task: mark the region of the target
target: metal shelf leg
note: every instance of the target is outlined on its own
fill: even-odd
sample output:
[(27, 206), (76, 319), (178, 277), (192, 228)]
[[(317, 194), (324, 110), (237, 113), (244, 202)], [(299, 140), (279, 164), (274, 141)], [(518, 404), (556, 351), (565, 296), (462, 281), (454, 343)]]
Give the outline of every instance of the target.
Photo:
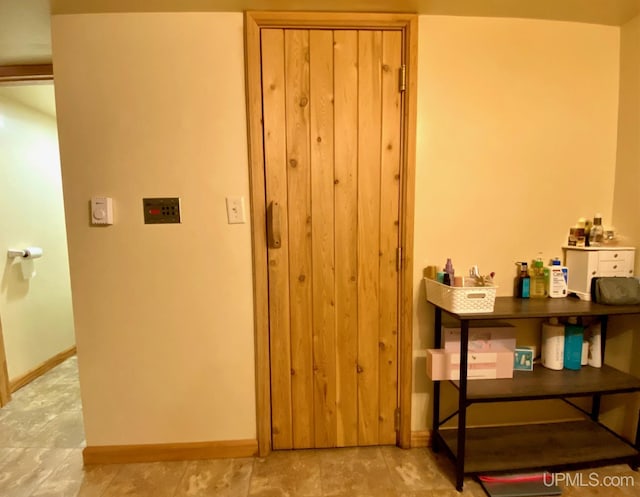
[[(436, 380), (433, 384), (433, 397), (432, 408), (433, 406), (432, 414), (433, 418), (432, 423), (432, 438), (431, 436), (432, 451), (436, 453), (439, 451), (438, 439), (436, 435), (440, 425), (440, 382)], [(436, 306), (435, 310), (434, 329), (434, 348), (438, 349), (441, 348), (441, 328), (442, 312), (440, 308)]]
[(467, 377), (469, 325), (469, 320), (461, 320), (460, 364), (459, 399), (458, 425), (457, 440), (456, 467), (456, 488), (459, 492), (463, 490), (465, 458), (466, 426), (467, 390)]

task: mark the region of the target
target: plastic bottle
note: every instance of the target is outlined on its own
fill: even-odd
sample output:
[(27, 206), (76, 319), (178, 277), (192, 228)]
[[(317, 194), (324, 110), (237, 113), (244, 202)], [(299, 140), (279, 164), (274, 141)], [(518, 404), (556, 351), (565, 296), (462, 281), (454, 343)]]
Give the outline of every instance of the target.
[(568, 323), (565, 327), (564, 338), (564, 368), (572, 370), (579, 370), (581, 367), (582, 347), (584, 332), (584, 328), (577, 323), (577, 318), (573, 317), (568, 319)]
[(556, 258), (552, 260), (551, 266), (544, 267), (544, 275), (546, 286), (548, 296), (554, 298), (566, 297), (568, 292), (567, 284), (568, 278), (568, 268), (561, 265), (560, 259)]
[(602, 217), (600, 213), (596, 213), (594, 217), (593, 225), (590, 230), (589, 239), (589, 246), (600, 246), (603, 244), (604, 236), (604, 229), (602, 225)]
[(585, 223), (585, 246), (590, 246), (590, 233), (592, 225), (593, 225), (591, 220), (586, 220)]
[(520, 269), (519, 274), (516, 280), (516, 297), (525, 299), (530, 297), (530, 277), (528, 273), (528, 266), (527, 262), (519, 262)]
[(540, 257), (533, 261), (533, 266), (531, 270), (530, 287), (530, 298), (543, 298), (547, 297), (546, 287), (545, 283), (544, 272), (544, 262)]
[[(454, 282), (454, 269), (452, 263), (451, 258), (447, 258), (447, 260), (444, 268), (445, 274), (445, 284), (453, 286)], [(448, 275), (448, 279), (447, 277), (446, 275)]]
[(542, 328), (542, 336), (541, 359), (542, 365), (548, 369), (557, 370), (563, 369), (564, 363), (564, 353), (565, 327), (559, 323), (557, 318), (551, 318), (548, 323), (543, 323)]
[(594, 367), (598, 368), (602, 367), (601, 350), (601, 326), (599, 322), (593, 324), (589, 327), (590, 335), (588, 339), (589, 341), (588, 365)]
[(589, 345), (589, 341), (583, 336), (582, 348), (581, 355), (581, 366), (583, 366), (588, 365)]

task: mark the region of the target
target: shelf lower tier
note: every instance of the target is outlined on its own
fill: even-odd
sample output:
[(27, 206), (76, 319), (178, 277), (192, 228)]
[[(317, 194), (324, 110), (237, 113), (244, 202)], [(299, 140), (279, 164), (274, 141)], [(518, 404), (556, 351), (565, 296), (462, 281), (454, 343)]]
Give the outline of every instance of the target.
[[(593, 463), (597, 464), (640, 457), (640, 453), (631, 445), (623, 441), (598, 424), (590, 420), (510, 426), (467, 428), (465, 450), (465, 474), (540, 468), (548, 469), (555, 466), (566, 466)], [(440, 428), (439, 433), (441, 438), (455, 456), (457, 452), (457, 428)]]
[[(601, 368), (595, 368), (585, 365), (578, 371), (565, 370), (556, 371), (537, 365), (533, 371), (515, 371), (512, 379), (469, 380), (467, 384), (467, 399), (472, 402), (489, 402), (499, 400), (514, 400), (552, 398), (563, 398), (573, 396), (581, 396), (599, 393), (618, 393), (636, 391), (640, 390), (640, 379), (609, 366), (605, 365)], [(459, 386), (459, 381), (453, 381), (454, 385)]]

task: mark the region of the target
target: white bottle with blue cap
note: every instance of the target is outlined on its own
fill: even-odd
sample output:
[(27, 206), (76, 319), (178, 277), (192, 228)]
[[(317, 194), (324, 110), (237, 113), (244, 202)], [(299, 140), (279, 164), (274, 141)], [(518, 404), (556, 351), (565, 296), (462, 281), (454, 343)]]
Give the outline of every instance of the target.
[(568, 293), (568, 288), (567, 284), (568, 280), (568, 268), (561, 265), (561, 262), (559, 258), (554, 258), (551, 262), (551, 266), (547, 266), (544, 271), (545, 281), (549, 297), (554, 298), (559, 298), (566, 297)]

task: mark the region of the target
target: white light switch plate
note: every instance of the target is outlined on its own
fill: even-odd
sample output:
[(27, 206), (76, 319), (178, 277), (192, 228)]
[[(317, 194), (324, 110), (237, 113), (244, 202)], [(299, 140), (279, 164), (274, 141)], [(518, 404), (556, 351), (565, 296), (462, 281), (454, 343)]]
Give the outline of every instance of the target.
[(228, 224), (241, 224), (246, 222), (245, 218), (244, 197), (227, 197), (226, 201)]

